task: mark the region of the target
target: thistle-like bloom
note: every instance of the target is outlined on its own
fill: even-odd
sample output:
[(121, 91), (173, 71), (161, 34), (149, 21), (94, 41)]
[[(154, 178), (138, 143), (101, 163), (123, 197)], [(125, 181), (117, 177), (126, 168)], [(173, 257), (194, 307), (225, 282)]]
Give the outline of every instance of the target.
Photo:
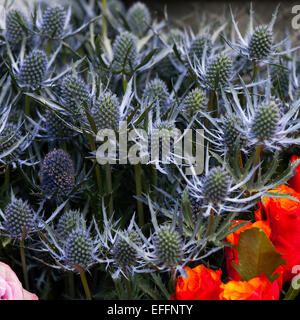
[(129, 32), (125, 31), (118, 35), (114, 42), (113, 47), (113, 54), (112, 69), (114, 73), (132, 74), (139, 63), (139, 58), (137, 48), (137, 40), (135, 36)]
[[(207, 117), (214, 126), (214, 130), (204, 129), (208, 134), (207, 139), (220, 150), (226, 151), (227, 140), (231, 135), (224, 136), (230, 131), (234, 138), (235, 132), (239, 131), (240, 141), (245, 149), (248, 149), (260, 145), (264, 148), (271, 150), (280, 150), (294, 144), (298, 144), (300, 140), (299, 135), (300, 124), (297, 118), (300, 100), (291, 103), (287, 111), (283, 109), (280, 102), (271, 96), (271, 82), (269, 78), (265, 86), (265, 94), (260, 100), (257, 97), (251, 98), (247, 88), (244, 88), (246, 100), (246, 104), (242, 106), (238, 98), (236, 90), (231, 85), (230, 90), (234, 100), (230, 102), (224, 93), (223, 96), (224, 106), (226, 110), (226, 116), (229, 120), (224, 124), (224, 119), (214, 119), (204, 112), (200, 112), (203, 116)], [(229, 124), (234, 120), (234, 128), (229, 129)], [(257, 88), (254, 88), (254, 92), (257, 93)]]
[(82, 103), (88, 103), (90, 95), (87, 87), (83, 80), (78, 77), (74, 75), (66, 75), (62, 80), (60, 91), (61, 91), (61, 95), (60, 97), (63, 103), (65, 103), (67, 108), (74, 112), (78, 112), (78, 106), (81, 106)]
[(55, 149), (46, 155), (44, 159), (43, 164), (41, 171), (40, 177), (41, 181), (41, 188), (44, 194), (48, 197), (55, 197), (58, 202), (61, 202), (68, 194), (73, 188), (75, 184), (74, 168), (73, 163), (69, 155), (64, 151), (60, 149)]
[(151, 21), (151, 16), (149, 10), (146, 5), (140, 2), (137, 2), (130, 7), (127, 13), (127, 21), (131, 31), (135, 35), (140, 38), (143, 37), (149, 28)]
[(58, 115), (64, 120), (62, 120), (57, 116), (51, 110), (47, 110), (44, 116), (45, 120), (44, 130), (45, 132), (45, 136), (50, 140), (65, 140), (69, 139), (75, 135), (74, 131), (66, 125), (65, 121), (72, 124), (74, 122), (71, 116), (62, 114)]
[(58, 221), (57, 225), (56, 226), (56, 231), (60, 237), (64, 240), (68, 237), (71, 232), (77, 228), (79, 228), (83, 225), (84, 225), (85, 221), (83, 217), (81, 212), (78, 210), (69, 210), (62, 214), (62, 215)]
[(48, 67), (48, 63), (46, 53), (40, 50), (34, 50), (26, 56), (21, 64), (19, 71), (16, 76), (19, 85), (27, 89), (28, 90), (32, 89), (36, 89), (42, 86), (45, 81)]
[(7, 156), (2, 156), (4, 161), (12, 161), (19, 156), (22, 150), (21, 149), (22, 145), (20, 145), (20, 141), (22, 141), (22, 136), (20, 131), (18, 127), (12, 123), (8, 123), (0, 134), (0, 155), (4, 155), (7, 154)]
[(192, 63), (197, 59), (199, 60), (197, 61), (201, 61), (205, 50), (206, 50), (206, 55), (209, 56), (211, 52), (212, 48), (212, 42), (210, 38), (201, 34), (193, 39), (188, 49), (188, 54), (189, 58)]
[(0, 211), (3, 221), (0, 225), (0, 229), (3, 230), (6, 235), (19, 240), (23, 240), (38, 230), (40, 222), (40, 218), (36, 212), (32, 209), (28, 202), (21, 199), (16, 199), (12, 192), (10, 203), (6, 207), (4, 212)]
[(118, 99), (116, 95), (108, 91), (107, 91), (100, 95), (100, 96), (95, 102), (91, 109), (91, 114), (95, 123), (97, 130), (104, 129), (109, 129), (118, 130), (119, 126), (120, 116), (120, 104)]
[(64, 32), (67, 15), (67, 13), (63, 7), (61, 6), (55, 6), (53, 7), (47, 7), (43, 13), (42, 20), (41, 31), (43, 34), (48, 36), (52, 38), (58, 38), (62, 36)]
[(231, 11), (232, 20), (234, 28), (238, 36), (239, 41), (235, 43), (227, 40), (228, 44), (240, 54), (244, 56), (249, 60), (252, 60), (262, 62), (269, 62), (275, 57), (279, 55), (284, 55), (289, 53), (299, 48), (287, 49), (289, 50), (278, 51), (278, 49), (287, 39), (284, 40), (274, 45), (273, 28), (277, 17), (279, 5), (277, 6), (268, 25), (263, 25), (259, 26), (254, 29), (253, 24), (253, 10), (251, 4), (250, 11), (250, 19), (249, 23), (248, 30), (245, 37), (242, 36), (238, 28), (237, 24)]
[(25, 17), (21, 11), (13, 9), (9, 11), (6, 17), (6, 37), (8, 41), (9, 42), (13, 44), (17, 44), (21, 42), (23, 38), (27, 35), (28, 31), (28, 23)]
[(195, 199), (197, 203), (201, 205), (202, 207), (201, 211), (204, 216), (208, 216), (212, 210), (218, 214), (221, 214), (227, 212), (244, 212), (256, 204), (255, 200), (259, 198), (266, 190), (262, 190), (251, 196), (246, 196), (243, 187), (252, 177), (258, 166), (253, 167), (246, 176), (240, 178), (241, 181), (236, 181), (233, 177), (230, 172), (227, 171), (225, 161), (222, 166), (218, 166), (211, 168), (209, 164), (210, 160), (207, 148), (205, 168), (205, 176), (198, 176), (194, 174), (190, 177), (186, 176), (180, 168), (178, 168), (187, 184), (190, 197)]
[(48, 228), (48, 241), (41, 240), (45, 247), (44, 251), (48, 251), (57, 264), (53, 268), (62, 268), (65, 270), (80, 273), (81, 270), (86, 271), (90, 269), (94, 265), (99, 262), (99, 250), (101, 246), (101, 242), (97, 234), (94, 238), (92, 228), (95, 222), (94, 221), (87, 228), (85, 223), (79, 223), (68, 233), (64, 239), (58, 239), (54, 232)]
[(204, 91), (200, 88), (196, 88), (191, 91), (188, 94), (184, 99), (184, 103), (183, 110), (185, 112), (190, 116), (188, 117), (192, 117), (201, 110), (204, 110), (206, 106), (207, 102), (206, 96)]
[(232, 62), (231, 58), (223, 54), (218, 54), (217, 56), (211, 55), (209, 59), (202, 58), (201, 63), (198, 59), (194, 65), (191, 64), (191, 67), (197, 78), (201, 87), (207, 88), (211, 90), (216, 91), (228, 86), (228, 84), (232, 79), (234, 75)]
[(143, 101), (147, 102), (149, 104), (153, 103), (155, 105), (153, 106), (158, 106), (162, 111), (166, 111), (170, 105), (170, 96), (169, 91), (165, 82), (160, 79), (156, 79), (152, 80), (146, 84), (143, 95)]
[(170, 227), (172, 226), (162, 226), (157, 230), (153, 236), (153, 244), (155, 249), (154, 254), (157, 258), (157, 264), (162, 264), (170, 266), (176, 266), (181, 264), (183, 256), (183, 245), (182, 240), (178, 232)]

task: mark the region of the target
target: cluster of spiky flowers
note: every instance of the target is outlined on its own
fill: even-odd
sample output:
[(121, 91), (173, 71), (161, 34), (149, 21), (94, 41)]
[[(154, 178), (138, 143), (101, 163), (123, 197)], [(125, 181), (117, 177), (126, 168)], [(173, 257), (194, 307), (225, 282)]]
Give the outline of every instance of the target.
[[(25, 284), (29, 284), (43, 297), (83, 298), (83, 289), (87, 299), (114, 298), (169, 299), (175, 288), (176, 276), (187, 276), (186, 270), (199, 262), (220, 267), (224, 257), (225, 238), (237, 229), (234, 220), (253, 220), (256, 203), (262, 196), (290, 179), (300, 161), (288, 165), (289, 152), (300, 156), (299, 86), (300, 59), (289, 38), (278, 42), (275, 21), (279, 8), (274, 12), (270, 23), (255, 26), (251, 5), (249, 29), (243, 38), (231, 9), (231, 21), (214, 22), (198, 19), (201, 26), (197, 32), (183, 28), (176, 21), (171, 24), (167, 14), (160, 18), (144, 3), (138, 2), (127, 8), (120, 0), (86, 1), (63, 1), (53, 7), (43, 3), (28, 5), (26, 11), (5, 7), (5, 26), (0, 35), (0, 182), (3, 187), (0, 191), (0, 254), (15, 261), (13, 246), (19, 245)], [(80, 276), (82, 287), (78, 286), (76, 275)], [(288, 193), (285, 198), (296, 199)]]

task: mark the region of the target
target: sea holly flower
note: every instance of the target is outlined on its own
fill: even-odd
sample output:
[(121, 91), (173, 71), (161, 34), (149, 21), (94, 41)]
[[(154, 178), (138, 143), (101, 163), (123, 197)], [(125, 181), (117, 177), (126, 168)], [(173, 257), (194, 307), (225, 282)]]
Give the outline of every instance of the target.
[(151, 23), (151, 16), (149, 10), (146, 5), (140, 2), (135, 2), (129, 9), (126, 16), (127, 22), (130, 28), (131, 32), (140, 38), (144, 36), (147, 31), (148, 30)]
[[(51, 228), (47, 227), (47, 241), (41, 239), (44, 246), (43, 250), (49, 253), (56, 262), (52, 267), (57, 269), (61, 269), (78, 273), (89, 270), (92, 266), (99, 262), (99, 250), (102, 244), (97, 233), (96, 234), (92, 228), (96, 225), (94, 219), (87, 228), (85, 221), (83, 219), (81, 223), (76, 223), (76, 226), (66, 233), (64, 238), (59, 237)], [(79, 218), (79, 220), (83, 218)]]
[(65, 240), (73, 230), (79, 227), (85, 223), (84, 217), (83, 217), (82, 213), (78, 210), (68, 210), (62, 214), (56, 225), (56, 231), (60, 237), (60, 238)]
[(71, 111), (75, 113), (82, 112), (82, 110), (78, 110), (79, 105), (82, 109), (82, 103), (89, 103), (90, 93), (88, 87), (83, 80), (79, 77), (75, 75), (67, 75), (62, 78), (61, 82), (60, 93), (59, 97), (63, 104)]
[(119, 278), (120, 274), (127, 279), (130, 274), (148, 272), (150, 269), (145, 269), (147, 253), (147, 248), (146, 244), (147, 240), (140, 229), (135, 222), (135, 213), (131, 219), (129, 225), (125, 230), (121, 230), (119, 225), (121, 220), (114, 220), (113, 216), (108, 219), (104, 205), (102, 205), (103, 209), (103, 218), (104, 230), (102, 234), (97, 227), (97, 233), (102, 243), (102, 249), (100, 259), (112, 273), (111, 275), (113, 279)]
[(15, 239), (23, 240), (38, 230), (38, 226), (40, 223), (40, 218), (36, 212), (32, 209), (28, 202), (21, 199), (16, 199), (12, 192), (10, 203), (6, 207), (4, 212), (0, 211), (3, 221), (0, 226), (4, 233), (11, 237)]
[(183, 108), (183, 112), (187, 112), (190, 118), (191, 118), (201, 110), (205, 110), (207, 102), (206, 96), (204, 92), (201, 88), (195, 88), (187, 94), (183, 101), (184, 105)]
[(99, 96), (93, 104), (90, 111), (96, 126), (97, 131), (104, 129), (109, 129), (118, 130), (121, 113), (120, 110), (120, 105), (119, 100), (116, 95), (111, 92), (107, 91)]
[(58, 5), (58, 6), (51, 7), (47, 7), (44, 11), (42, 16), (41, 33), (48, 36), (52, 38), (60, 38), (63, 34), (68, 24), (66, 24), (67, 14), (67, 13), (63, 7)]
[[(243, 108), (238, 98), (238, 92), (230, 85), (230, 90), (233, 99), (229, 100), (224, 93), (222, 95), (226, 112), (226, 118), (234, 122), (235, 129), (229, 129), (232, 135), (236, 130), (240, 132), (239, 136), (245, 150), (260, 146), (265, 149), (272, 150), (281, 150), (291, 145), (299, 143), (300, 138), (296, 136), (300, 128), (300, 123), (296, 120), (300, 103), (300, 99), (291, 103), (286, 113), (282, 114), (281, 103), (271, 97), (271, 83), (269, 78), (265, 86), (265, 94), (262, 99), (251, 98), (248, 90), (244, 87), (246, 102)], [(224, 127), (223, 120), (210, 117), (209, 113), (201, 112), (199, 113), (207, 118), (214, 126), (213, 130), (208, 129), (202, 125), (210, 142), (220, 150), (224, 152), (228, 149), (228, 145), (226, 141), (226, 123)], [(256, 87), (253, 92), (257, 92)]]
[(280, 55), (288, 54), (298, 49), (299, 48), (295, 48), (281, 51), (279, 49), (287, 39), (284, 40), (274, 45), (273, 31), (274, 25), (277, 17), (279, 6), (277, 6), (268, 25), (263, 25), (259, 26), (254, 29), (253, 24), (253, 10), (251, 4), (250, 11), (250, 19), (249, 23), (248, 30), (245, 37), (242, 36), (239, 30), (231, 9), (231, 15), (234, 28), (238, 37), (238, 41), (233, 43), (233, 42), (226, 40), (229, 45), (241, 55), (245, 56), (248, 60), (260, 62), (269, 63), (276, 57)]
[(209, 167), (210, 158), (207, 149), (204, 176), (199, 176), (194, 173), (190, 178), (183, 172), (181, 168), (178, 168), (186, 183), (186, 185), (189, 191), (189, 196), (202, 204), (202, 213), (204, 216), (208, 216), (215, 212), (219, 214), (227, 212), (243, 212), (255, 205), (255, 199), (257, 199), (267, 190), (260, 191), (252, 196), (246, 196), (242, 186), (250, 180), (257, 167), (252, 168), (247, 174), (239, 179), (243, 181), (237, 181), (236, 178), (231, 175), (230, 171), (227, 171), (226, 160), (222, 160), (224, 165), (211, 168)]
[(137, 49), (137, 40), (135, 36), (129, 32), (125, 31), (118, 35), (114, 42), (113, 47), (113, 54), (112, 69), (114, 73), (132, 74), (139, 63), (139, 57)]
[(41, 183), (41, 188), (46, 197), (52, 198), (53, 196), (58, 202), (62, 202), (62, 199), (66, 198), (69, 193), (71, 192), (75, 185), (75, 175), (74, 166), (72, 161), (70, 157), (66, 152), (61, 149), (55, 149), (47, 154), (44, 159), (40, 175)]
[(23, 13), (20, 10), (16, 9), (11, 9), (6, 16), (6, 32), (5, 32), (8, 42), (12, 44), (19, 44), (28, 33), (29, 28), (27, 20)]
[(170, 106), (171, 103), (170, 94), (166, 84), (163, 80), (157, 78), (147, 82), (143, 94), (143, 99), (144, 103), (152, 104), (156, 107), (159, 107), (162, 112), (168, 110)]

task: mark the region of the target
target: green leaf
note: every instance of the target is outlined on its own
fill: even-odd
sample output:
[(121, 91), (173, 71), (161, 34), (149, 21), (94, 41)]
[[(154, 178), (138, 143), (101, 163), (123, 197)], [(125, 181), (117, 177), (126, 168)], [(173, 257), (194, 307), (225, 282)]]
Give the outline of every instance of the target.
[(281, 258), (282, 253), (279, 253), (268, 238), (264, 231), (258, 228), (253, 228), (244, 231), (240, 234), (239, 243), (235, 246), (237, 250), (239, 262), (238, 264), (233, 261), (233, 266), (240, 275), (243, 281), (248, 281), (256, 276), (263, 274), (265, 274), (268, 280), (272, 282), (278, 278), (279, 274), (277, 273), (273, 275), (274, 271), (281, 265), (288, 263)]

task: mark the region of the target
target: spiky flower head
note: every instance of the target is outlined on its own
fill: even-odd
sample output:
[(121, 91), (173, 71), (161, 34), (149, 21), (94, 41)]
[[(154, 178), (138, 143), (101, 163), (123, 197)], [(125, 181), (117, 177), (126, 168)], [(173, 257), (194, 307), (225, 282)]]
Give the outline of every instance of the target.
[(26, 29), (28, 28), (28, 23), (25, 17), (21, 11), (17, 9), (11, 9), (6, 16), (6, 37), (9, 42), (13, 44), (17, 44), (22, 41), (22, 40), (27, 33)]
[(137, 66), (139, 62), (137, 47), (137, 38), (131, 33), (126, 31), (118, 35), (114, 42), (113, 49), (113, 57), (112, 68), (113, 72), (118, 73), (131, 74)]
[(37, 216), (33, 210), (27, 202), (21, 199), (17, 199), (13, 196), (11, 202), (6, 206), (4, 214), (5, 219), (2, 225), (4, 230), (12, 237), (21, 240), (26, 238), (28, 234), (35, 230), (36, 225), (37, 221)]
[(12, 152), (8, 152), (11, 150), (15, 147), (22, 137), (20, 131), (16, 125), (12, 123), (7, 123), (6, 126), (0, 135), (0, 154), (3, 154), (7, 152), (9, 154), (4, 158), (7, 160), (11, 160), (19, 155), (21, 150), (18, 148), (14, 149)]
[[(46, 119), (45, 125), (46, 133), (49, 138), (54, 140), (61, 139), (67, 139), (73, 136), (74, 132), (64, 123), (64, 121), (57, 117), (52, 111), (48, 110), (47, 109), (45, 116), (45, 121)], [(65, 121), (69, 122), (73, 122), (70, 116), (66, 116), (61, 114), (60, 117), (64, 119)]]
[(41, 28), (41, 32), (46, 35), (52, 38), (58, 38), (62, 36), (65, 24), (66, 18), (66, 12), (64, 8), (62, 6), (58, 5), (58, 6), (51, 7), (47, 7), (43, 13), (43, 19)]
[(166, 109), (169, 103), (169, 92), (165, 82), (160, 79), (157, 78), (148, 82), (144, 90), (143, 97), (144, 100), (147, 100), (148, 103), (153, 103), (154, 101), (154, 107), (157, 103), (160, 107)]
[(248, 46), (249, 54), (250, 54), (250, 58), (259, 60), (267, 58), (271, 52), (272, 49), (273, 39), (272, 31), (266, 26), (260, 26), (256, 28), (251, 36)]
[(68, 153), (67, 153), (61, 149), (55, 149), (46, 155), (44, 159), (40, 177), (41, 179), (41, 188), (45, 195), (50, 197), (55, 196), (59, 203), (73, 188), (75, 183), (74, 170), (73, 163)]
[(254, 137), (260, 141), (264, 141), (269, 139), (273, 137), (276, 133), (278, 126), (280, 118), (280, 111), (278, 107), (275, 103), (268, 103), (259, 105), (252, 120), (251, 131)]
[(127, 21), (131, 31), (138, 37), (141, 38), (147, 31), (151, 22), (151, 18), (149, 10), (146, 5), (140, 2), (137, 2), (131, 6), (128, 11), (127, 16)]
[(66, 106), (75, 112), (78, 111), (77, 104), (81, 105), (84, 102), (88, 102), (89, 100), (89, 91), (86, 85), (83, 80), (78, 77), (74, 75), (68, 75), (63, 78), (61, 86), (61, 97), (64, 103), (66, 103)]
[(183, 245), (182, 240), (178, 232), (174, 230), (169, 226), (162, 226), (157, 230), (153, 236), (153, 242), (155, 250), (155, 254), (158, 263), (163, 265), (174, 266), (178, 265), (181, 261), (183, 256), (183, 249), (182, 251)]
[(97, 130), (104, 129), (109, 129), (118, 130), (119, 126), (120, 116), (120, 106), (119, 101), (116, 95), (106, 90), (96, 101), (96, 102), (92, 108), (91, 111)]
[(71, 231), (67, 237), (64, 247), (65, 254), (65, 258), (68, 265), (72, 266), (76, 265), (84, 270), (88, 269), (89, 266), (95, 262), (94, 241), (90, 235), (85, 229), (81, 228), (76, 228)]
[(184, 102), (184, 111), (188, 113), (191, 117), (192, 116), (199, 111), (203, 110), (206, 104), (207, 100), (205, 94), (203, 90), (199, 88), (195, 88), (185, 97)]
[(210, 39), (208, 37), (204, 36), (201, 35), (201, 36), (196, 37), (192, 42), (190, 46), (188, 54), (191, 61), (193, 62), (195, 57), (200, 61), (201, 61), (204, 51), (205, 45), (206, 47), (206, 56), (209, 56), (210, 53), (212, 48), (212, 43)]
[(73, 230), (84, 225), (84, 220), (82, 215), (80, 211), (78, 210), (68, 210), (61, 216), (57, 224), (56, 229), (57, 232), (61, 238), (62, 239), (66, 239)]
[(110, 0), (107, 5), (110, 11), (114, 17), (118, 17), (119, 12), (120, 13), (124, 13), (125, 12), (125, 8), (123, 3), (121, 1), (117, 0)]
[(208, 66), (207, 68), (205, 77), (206, 83), (212, 90), (217, 90), (220, 86), (224, 86), (229, 79), (230, 79), (232, 72), (232, 62), (230, 58), (223, 55), (220, 55), (214, 59)]
[(130, 244), (132, 243), (138, 247), (142, 247), (142, 242), (140, 237), (136, 231), (130, 230), (132, 231), (124, 231), (123, 233), (123, 237), (119, 236), (112, 250), (113, 259), (122, 267), (132, 266), (136, 265), (138, 257), (138, 253), (137, 250)]
[(272, 66), (271, 69), (271, 79), (273, 87), (276, 91), (279, 96), (282, 97), (287, 97), (289, 93), (289, 73), (287, 69), (282, 66)]
[(48, 65), (47, 57), (44, 51), (38, 50), (34, 50), (25, 57), (20, 67), (19, 71), (17, 75), (17, 80), (19, 81), (19, 85), (28, 89), (36, 89), (42, 85), (46, 77), (47, 69), (47, 63)]
[(204, 199), (208, 202), (216, 204), (219, 203), (223, 202), (228, 194), (231, 184), (231, 178), (230, 176), (223, 168), (219, 167), (215, 167), (208, 172), (203, 182), (202, 190)]
[(244, 137), (241, 132), (241, 127), (243, 130), (243, 125), (242, 121), (238, 118), (233, 116), (227, 116), (225, 117), (224, 117), (222, 122), (223, 136), (223, 141), (226, 146), (228, 149), (232, 149), (236, 142), (238, 138), (239, 136), (240, 138), (240, 144), (243, 145), (244, 141)]

